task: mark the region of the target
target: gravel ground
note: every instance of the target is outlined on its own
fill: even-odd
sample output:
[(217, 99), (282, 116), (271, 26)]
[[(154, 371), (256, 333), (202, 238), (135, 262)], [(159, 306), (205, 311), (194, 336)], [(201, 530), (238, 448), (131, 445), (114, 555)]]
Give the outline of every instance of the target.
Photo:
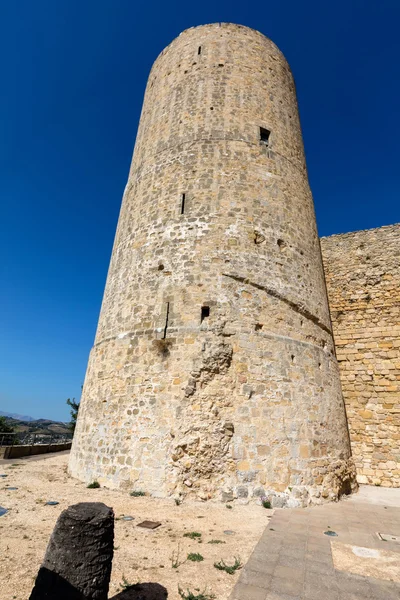
[[(115, 531), (115, 550), (109, 598), (116, 600), (162, 600), (165, 596), (159, 586), (145, 586), (123, 593), (125, 583), (133, 584), (156, 583), (166, 588), (169, 600), (179, 600), (178, 585), (185, 591), (189, 588), (195, 596), (205, 590), (217, 600), (227, 600), (239, 574), (230, 575), (213, 567), (215, 562), (222, 559), (230, 565), (236, 556), (245, 564), (273, 512), (255, 504), (247, 505), (233, 504), (231, 509), (220, 503), (184, 502), (178, 507), (174, 501), (144, 497), (132, 497), (125, 492), (104, 489), (87, 489), (84, 484), (69, 477), (67, 473), (68, 454), (42, 460), (0, 464), (0, 474), (7, 474), (7, 478), (0, 478), (0, 506), (9, 509), (8, 513), (0, 517), (0, 600), (27, 600), (57, 518), (62, 510), (75, 503), (89, 501), (100, 501), (113, 508), (116, 516)], [(158, 529), (148, 530), (136, 527), (143, 520), (161, 521), (162, 525)], [(188, 553), (198, 553), (205, 559), (200, 562), (186, 560)], [(192, 532), (202, 533), (200, 538), (191, 539), (183, 535)], [(57, 506), (44, 505), (49, 500), (59, 501)], [(134, 520), (122, 520), (122, 516), (132, 516)], [(173, 561), (181, 563), (176, 569), (172, 565)], [(212, 540), (219, 540), (224, 543), (208, 543)], [(7, 486), (19, 488), (8, 491)], [(152, 589), (152, 594), (143, 593)]]

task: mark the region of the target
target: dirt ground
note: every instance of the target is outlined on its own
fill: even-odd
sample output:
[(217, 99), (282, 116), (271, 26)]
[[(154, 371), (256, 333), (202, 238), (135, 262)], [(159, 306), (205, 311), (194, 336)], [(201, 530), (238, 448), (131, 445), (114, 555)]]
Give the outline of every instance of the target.
[[(227, 600), (240, 572), (231, 575), (214, 567), (214, 562), (222, 560), (231, 565), (237, 556), (245, 564), (273, 512), (256, 504), (242, 505), (233, 503), (231, 509), (219, 503), (182, 502), (178, 507), (174, 501), (143, 497), (132, 497), (125, 492), (104, 489), (89, 489), (82, 483), (69, 477), (66, 471), (68, 455), (61, 455), (43, 460), (6, 464), (0, 464), (0, 474), (6, 474), (7, 478), (0, 478), (0, 506), (9, 509), (8, 513), (0, 517), (0, 600), (27, 600), (46, 549), (49, 538), (59, 514), (71, 504), (88, 501), (100, 501), (113, 508), (115, 513), (115, 549), (109, 598), (116, 600), (143, 598), (143, 590), (152, 586), (143, 586), (141, 592), (122, 593), (125, 584), (153, 582), (167, 588), (169, 600), (180, 600), (178, 585), (186, 593), (187, 588), (196, 596), (205, 590), (217, 600)], [(162, 525), (158, 529), (148, 530), (136, 527), (143, 520), (161, 521)], [(204, 560), (198, 563), (186, 560), (189, 553), (201, 554)], [(192, 532), (201, 533), (201, 538), (191, 539), (183, 535)], [(161, 587), (153, 586), (158, 591), (153, 598), (166, 597)], [(58, 506), (47, 506), (46, 501), (59, 501)], [(133, 516), (133, 520), (122, 520), (122, 516)], [(6, 487), (16, 487), (19, 489), (7, 491)], [(212, 540), (219, 540), (223, 543), (208, 543)], [(173, 562), (182, 564), (173, 568)]]

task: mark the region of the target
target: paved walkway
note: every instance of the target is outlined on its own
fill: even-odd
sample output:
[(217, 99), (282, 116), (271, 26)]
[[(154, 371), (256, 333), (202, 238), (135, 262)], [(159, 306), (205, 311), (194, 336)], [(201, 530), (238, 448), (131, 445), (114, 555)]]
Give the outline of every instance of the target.
[[(277, 509), (245, 567), (231, 595), (230, 600), (400, 600), (400, 541), (382, 541), (376, 533), (390, 534), (400, 536), (400, 489), (394, 490), (362, 486), (359, 494), (345, 499), (337, 504), (328, 504), (308, 509)], [(330, 537), (323, 532), (332, 530), (338, 535)]]

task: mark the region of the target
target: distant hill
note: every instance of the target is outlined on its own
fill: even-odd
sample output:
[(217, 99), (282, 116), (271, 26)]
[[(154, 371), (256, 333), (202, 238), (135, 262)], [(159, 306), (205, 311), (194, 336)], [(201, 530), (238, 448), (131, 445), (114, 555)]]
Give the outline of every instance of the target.
[(44, 419), (33, 419), (30, 417), (26, 417), (16, 418), (9, 416), (9, 413), (0, 412), (0, 415), (5, 416), (16, 432), (18, 432), (52, 434), (64, 434), (71, 433), (67, 423), (60, 422)]
[(0, 411), (0, 416), (3, 416), (11, 418), (18, 420), (27, 421), (33, 421), (36, 419), (32, 417), (31, 416), (21, 415), (15, 413), (11, 413)]

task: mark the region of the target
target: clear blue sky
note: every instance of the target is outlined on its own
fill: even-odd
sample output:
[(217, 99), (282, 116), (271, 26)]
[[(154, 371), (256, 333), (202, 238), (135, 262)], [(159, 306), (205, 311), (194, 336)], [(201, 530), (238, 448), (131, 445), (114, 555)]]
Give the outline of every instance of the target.
[(65, 398), (79, 395), (94, 336), (122, 194), (128, 173), (147, 75), (158, 53), (185, 28), (210, 22), (229, 21), (254, 27), (273, 39), (286, 55), (296, 79), (309, 173), (321, 236), (399, 222), (400, 58), (399, 26), (400, 4), (397, 0), (301, 0), (211, 0), (170, 2), (154, 0), (1, 0), (0, 5), (0, 53), (1, 59), (0, 134), (1, 261), (0, 272), (0, 410), (62, 420), (69, 419)]

